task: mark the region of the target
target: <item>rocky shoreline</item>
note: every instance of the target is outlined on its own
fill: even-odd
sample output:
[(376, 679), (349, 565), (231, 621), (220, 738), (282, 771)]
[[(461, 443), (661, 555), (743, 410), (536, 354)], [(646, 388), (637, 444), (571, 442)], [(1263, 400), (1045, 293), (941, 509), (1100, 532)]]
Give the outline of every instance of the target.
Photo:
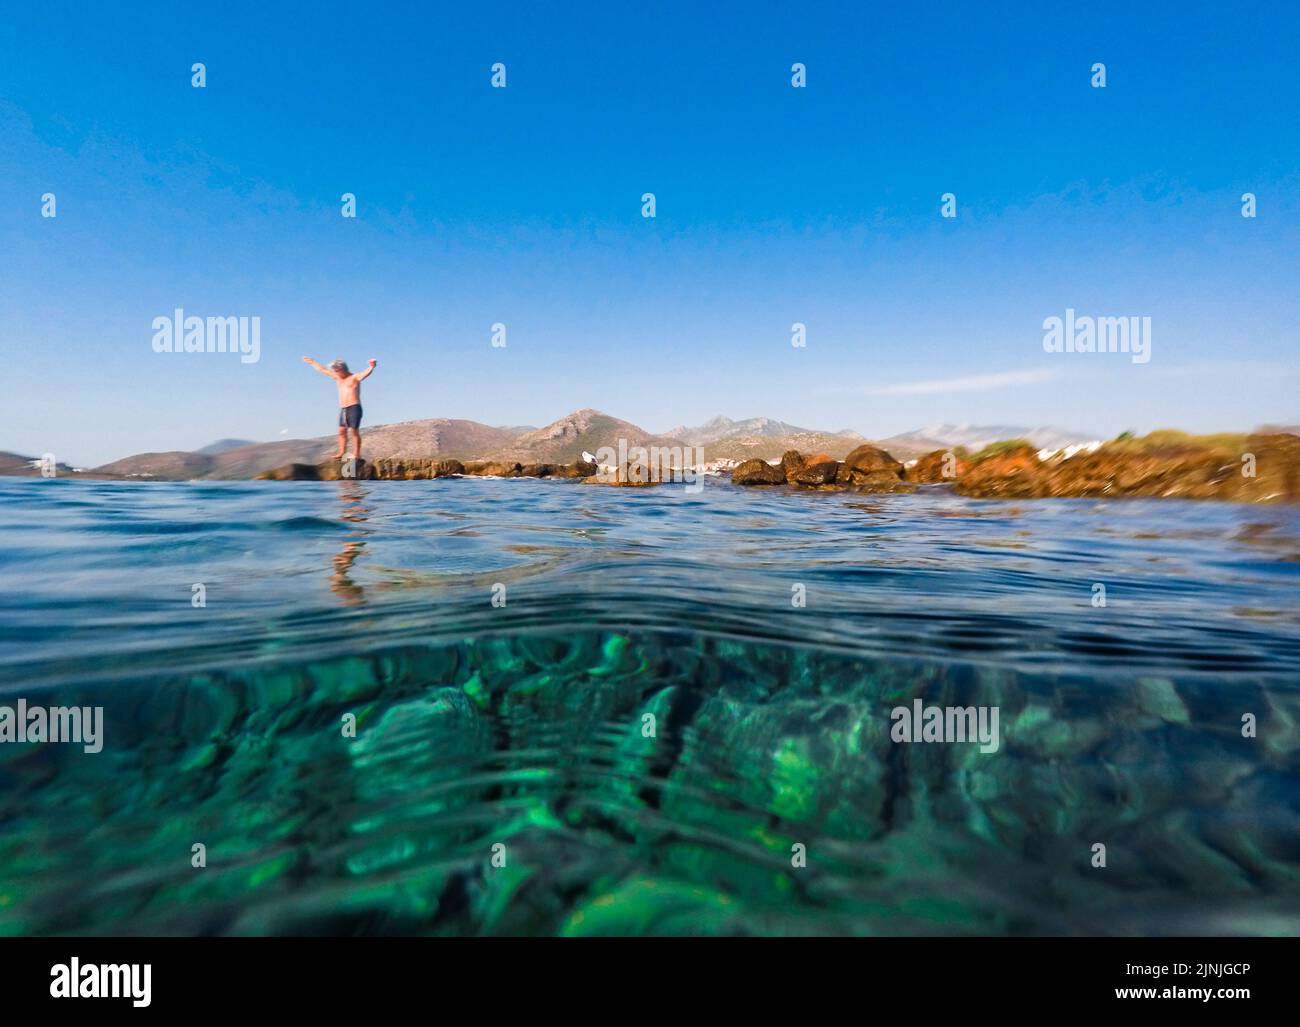
[[(802, 491), (849, 491), (868, 494), (913, 492), (919, 486), (946, 485), (962, 497), (1003, 499), (1150, 497), (1214, 499), (1242, 502), (1300, 501), (1300, 436), (1285, 433), (1220, 436), (1192, 436), (1177, 432), (1155, 432), (1140, 438), (1120, 438), (1087, 453), (1043, 459), (1030, 443), (1014, 440), (993, 445), (976, 454), (956, 450), (936, 450), (906, 465), (878, 446), (863, 444), (839, 461), (827, 455), (787, 451), (778, 464), (758, 459), (745, 460), (731, 471), (731, 483), (744, 487), (780, 487)], [(661, 484), (635, 472), (604, 472), (594, 463), (580, 461), (568, 464), (390, 458), (358, 462), (353, 477), (364, 480), (419, 480), (474, 476), (548, 478), (591, 484), (638, 486)], [(315, 465), (294, 463), (257, 475), (257, 480), (337, 480), (343, 477), (340, 461), (330, 460)]]
[(862, 445), (837, 462), (821, 454), (807, 457), (791, 450), (777, 466), (753, 459), (734, 468), (731, 481), (742, 486), (784, 486), (793, 488), (874, 493), (911, 491), (920, 485), (949, 484), (957, 494), (973, 498), (1088, 498), (1145, 497), (1215, 499), (1242, 502), (1300, 501), (1300, 436), (1285, 434), (1195, 437), (1176, 432), (1157, 432), (1143, 438), (1120, 439), (1069, 458), (1042, 458), (1031, 444), (1015, 441), (999, 443), (973, 455), (957, 450), (936, 450), (905, 466), (879, 447)]
[(595, 476), (599, 470), (594, 463), (579, 462), (570, 464), (509, 462), (505, 461), (462, 461), (454, 459), (419, 459), (385, 458), (370, 462), (362, 458), (356, 462), (355, 473), (344, 475), (342, 461), (333, 459), (314, 464), (293, 463), (256, 475), (254, 480), (294, 480), (323, 481), (344, 479), (375, 480), (424, 480), (453, 477), (472, 476), (582, 479)]

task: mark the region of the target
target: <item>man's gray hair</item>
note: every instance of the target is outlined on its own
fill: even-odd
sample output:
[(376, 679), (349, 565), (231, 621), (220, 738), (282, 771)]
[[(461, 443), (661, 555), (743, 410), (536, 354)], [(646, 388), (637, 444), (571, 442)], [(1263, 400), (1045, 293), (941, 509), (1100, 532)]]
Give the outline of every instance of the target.
[(330, 363), (330, 368), (345, 374), (350, 373), (348, 366), (344, 360), (340, 358), (337, 358)]

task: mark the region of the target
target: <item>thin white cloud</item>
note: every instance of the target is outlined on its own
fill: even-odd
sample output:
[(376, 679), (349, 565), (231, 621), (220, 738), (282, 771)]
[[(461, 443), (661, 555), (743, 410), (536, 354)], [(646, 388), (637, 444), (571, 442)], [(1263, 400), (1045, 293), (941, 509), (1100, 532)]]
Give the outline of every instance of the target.
[(1010, 387), (1039, 384), (1059, 376), (1059, 369), (1039, 368), (1024, 370), (1006, 371), (980, 375), (939, 379), (880, 386), (832, 390), (870, 396), (908, 396), (945, 394), (958, 392), (987, 391)]

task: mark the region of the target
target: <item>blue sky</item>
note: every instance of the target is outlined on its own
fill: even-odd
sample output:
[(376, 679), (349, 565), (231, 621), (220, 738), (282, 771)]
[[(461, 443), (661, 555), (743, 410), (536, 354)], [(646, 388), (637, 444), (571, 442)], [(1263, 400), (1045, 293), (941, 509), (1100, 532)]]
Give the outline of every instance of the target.
[[(610, 5), (221, 5), (86, 9), (73, 3), (11, 8), (0, 28), (0, 342), (13, 388), (0, 429), (0, 448), (91, 465), (139, 451), (195, 448), (225, 435), (263, 440), (330, 434), (336, 421), (334, 390), (299, 358), (381, 361), (363, 393), (368, 424), (447, 415), (498, 424), (540, 424), (590, 405), (658, 431), (725, 412), (882, 436), (936, 422), (1055, 424), (1102, 434), (1169, 426), (1218, 431), (1300, 420), (1296, 266), (1300, 245), (1300, 64), (1293, 56), (1300, 16), (1293, 7), (1200, 5), (951, 5)], [(197, 315), (261, 317), (262, 359), (246, 366), (231, 356), (154, 354), (151, 321), (179, 307)], [(1138, 366), (1121, 354), (1045, 354), (1042, 321), (1069, 308), (1094, 316), (1152, 316), (1152, 361)], [(1258, 218), (1241, 218), (1241, 193), (1258, 195)], [(791, 323), (807, 324), (807, 348), (790, 347)], [(490, 66), (506, 63), (508, 87), (490, 88)], [(358, 218), (340, 217), (342, 193), (358, 196)], [(942, 193), (956, 193), (958, 217), (940, 218)], [(790, 87), (793, 62), (807, 65), (807, 89)], [(190, 87), (193, 62), (207, 64), (207, 88)], [(492, 323), (507, 324), (507, 347), (490, 347)], [(40, 217), (44, 192), (56, 193), (58, 218)], [(641, 218), (643, 192), (656, 193), (657, 218)], [(1107, 88), (1089, 86), (1096, 61), (1107, 64)]]

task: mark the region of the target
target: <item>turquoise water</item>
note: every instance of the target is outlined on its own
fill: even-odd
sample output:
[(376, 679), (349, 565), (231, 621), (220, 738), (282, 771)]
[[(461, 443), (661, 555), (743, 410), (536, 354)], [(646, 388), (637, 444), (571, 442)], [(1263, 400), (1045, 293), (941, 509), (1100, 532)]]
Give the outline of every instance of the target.
[[(866, 934), (1295, 933), (1300, 929), (1300, 510), (1209, 503), (963, 500), (938, 489), (887, 497), (735, 489), (618, 489), (542, 481), (130, 484), (0, 479), (0, 703), (103, 706), (103, 752), (56, 744), (0, 744), (0, 933)], [(1001, 745), (892, 742), (890, 709), (929, 704), (998, 708)], [(1242, 737), (1242, 715), (1256, 717), (1257, 737)], [(193, 845), (206, 846), (206, 867), (192, 867)]]

